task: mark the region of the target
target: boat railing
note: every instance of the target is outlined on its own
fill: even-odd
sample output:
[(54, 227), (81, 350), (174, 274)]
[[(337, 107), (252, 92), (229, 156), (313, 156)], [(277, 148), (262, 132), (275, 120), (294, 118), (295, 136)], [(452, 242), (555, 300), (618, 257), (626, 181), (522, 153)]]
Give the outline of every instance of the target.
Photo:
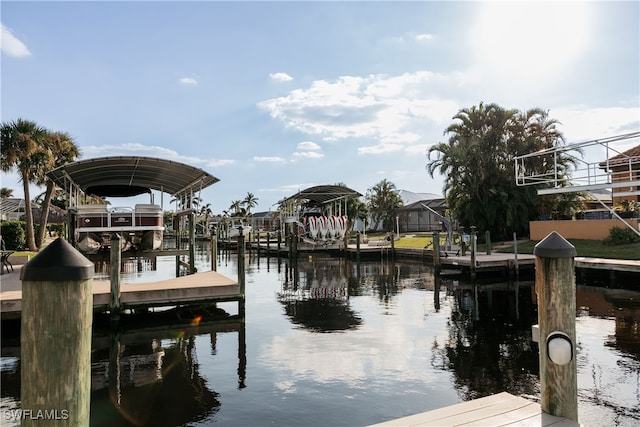
[(77, 215), (79, 228), (107, 228), (130, 227), (134, 226), (139, 227), (161, 227), (163, 221), (161, 208), (156, 205), (148, 205), (136, 205), (135, 209), (130, 207), (116, 207), (108, 208), (104, 205), (87, 205), (79, 206)]

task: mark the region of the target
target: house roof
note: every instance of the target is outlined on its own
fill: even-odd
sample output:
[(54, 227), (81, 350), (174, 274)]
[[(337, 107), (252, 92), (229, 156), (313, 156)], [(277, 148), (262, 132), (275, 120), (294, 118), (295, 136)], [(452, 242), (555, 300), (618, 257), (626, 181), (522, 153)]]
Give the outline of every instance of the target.
[(443, 199), (443, 196), (431, 193), (417, 193), (406, 190), (400, 189), (398, 193), (402, 200), (404, 205), (410, 205), (420, 201), (424, 201), (438, 199)]
[(134, 156), (115, 156), (83, 160), (61, 166), (47, 173), (48, 177), (61, 188), (69, 188), (70, 180), (86, 193), (104, 197), (123, 197), (136, 195), (155, 190), (162, 191), (175, 196), (193, 191), (198, 191), (219, 181), (220, 180), (201, 169), (178, 162), (157, 158)]
[(363, 195), (347, 187), (335, 185), (321, 185), (308, 188), (280, 201), (279, 203), (283, 203), (292, 201), (305, 202), (309, 202), (315, 204), (324, 204), (342, 199), (348, 197), (359, 197)]
[[(609, 166), (624, 166), (640, 164), (640, 144), (613, 157), (609, 158), (608, 162)], [(607, 161), (600, 162), (600, 167), (603, 168), (607, 166)]]
[(426, 206), (437, 211), (439, 210), (442, 211), (447, 209), (446, 200), (442, 197), (439, 198), (420, 200), (397, 209), (399, 211), (403, 211), (426, 210), (425, 205)]
[[(17, 198), (5, 198), (0, 200), (0, 213), (5, 214), (15, 212), (25, 212), (25, 200)], [(31, 204), (32, 209), (39, 208), (40, 206), (32, 201)]]

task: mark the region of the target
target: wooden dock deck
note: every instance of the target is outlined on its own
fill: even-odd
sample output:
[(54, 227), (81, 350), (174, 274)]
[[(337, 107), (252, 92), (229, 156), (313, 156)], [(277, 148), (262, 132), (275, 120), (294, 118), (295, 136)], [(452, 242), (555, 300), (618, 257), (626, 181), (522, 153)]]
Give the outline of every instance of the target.
[[(240, 286), (237, 281), (222, 275), (214, 271), (208, 271), (155, 282), (137, 283), (121, 282), (121, 301), (122, 309), (141, 307), (166, 306), (197, 303), (207, 301), (226, 301), (241, 299)], [(1, 275), (0, 306), (0, 312), (3, 319), (19, 316), (22, 308), (22, 294), (20, 276), (21, 265), (16, 265), (13, 272)], [(94, 280), (93, 285), (93, 295), (94, 311), (103, 311), (108, 309), (110, 302), (110, 281)]]
[(374, 425), (375, 427), (408, 426), (497, 426), (542, 427), (546, 426), (561, 427), (578, 427), (580, 424), (570, 420), (544, 413), (538, 403), (504, 392), (497, 394), (401, 418), (387, 421)]

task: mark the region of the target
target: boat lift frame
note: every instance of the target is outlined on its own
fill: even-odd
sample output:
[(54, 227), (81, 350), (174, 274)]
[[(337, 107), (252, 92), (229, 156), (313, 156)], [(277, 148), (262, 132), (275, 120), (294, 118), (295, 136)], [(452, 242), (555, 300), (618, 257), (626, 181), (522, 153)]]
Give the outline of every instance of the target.
[[(578, 192), (586, 192), (597, 201), (615, 217), (621, 221), (636, 234), (640, 236), (640, 232), (624, 220), (610, 207), (594, 196), (592, 192), (596, 190), (628, 187), (628, 191), (622, 191), (611, 194), (617, 197), (627, 197), (640, 196), (640, 175), (638, 171), (640, 160), (637, 156), (628, 156), (618, 147), (622, 144), (627, 144), (635, 140), (640, 140), (640, 132), (633, 132), (625, 134), (554, 147), (528, 154), (514, 157), (516, 186), (541, 185), (545, 187), (537, 190), (537, 195), (543, 195)], [(599, 146), (605, 150), (606, 160), (595, 162), (588, 162), (571, 153), (582, 153), (584, 148)], [(569, 177), (560, 173), (561, 164), (557, 163), (560, 154), (572, 159), (576, 165)], [(553, 161), (553, 168), (551, 172), (539, 174), (527, 166), (531, 163), (548, 162)]]

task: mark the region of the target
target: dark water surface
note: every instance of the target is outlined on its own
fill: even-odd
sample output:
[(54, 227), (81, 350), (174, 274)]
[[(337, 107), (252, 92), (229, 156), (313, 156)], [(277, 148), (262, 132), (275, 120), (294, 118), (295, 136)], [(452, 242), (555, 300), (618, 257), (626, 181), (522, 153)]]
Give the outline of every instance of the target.
[[(536, 300), (533, 281), (469, 283), (446, 279), (436, 286), (431, 268), (420, 263), (383, 260), (359, 264), (319, 253), (301, 257), (294, 267), (285, 259), (247, 256), (245, 322), (195, 322), (191, 325), (148, 327), (124, 331), (117, 340), (102, 330), (93, 339), (91, 425), (207, 426), (212, 425), (265, 426), (362, 426), (413, 414), (504, 391), (534, 399), (539, 398), (538, 349), (531, 341), (531, 325), (537, 323)], [(578, 385), (579, 422), (591, 426), (640, 426), (640, 292), (577, 286)], [(20, 407), (19, 348), (3, 334), (1, 403), (3, 425), (12, 425), (6, 410)], [(123, 286), (175, 275), (175, 257), (161, 257), (154, 271), (137, 271), (136, 263), (127, 266)], [(228, 277), (237, 277), (236, 254), (227, 253), (219, 258), (217, 270)], [(209, 270), (208, 249), (197, 252), (199, 271)], [(217, 305), (232, 314), (237, 314), (237, 302)], [(120, 353), (114, 350), (119, 339)]]

